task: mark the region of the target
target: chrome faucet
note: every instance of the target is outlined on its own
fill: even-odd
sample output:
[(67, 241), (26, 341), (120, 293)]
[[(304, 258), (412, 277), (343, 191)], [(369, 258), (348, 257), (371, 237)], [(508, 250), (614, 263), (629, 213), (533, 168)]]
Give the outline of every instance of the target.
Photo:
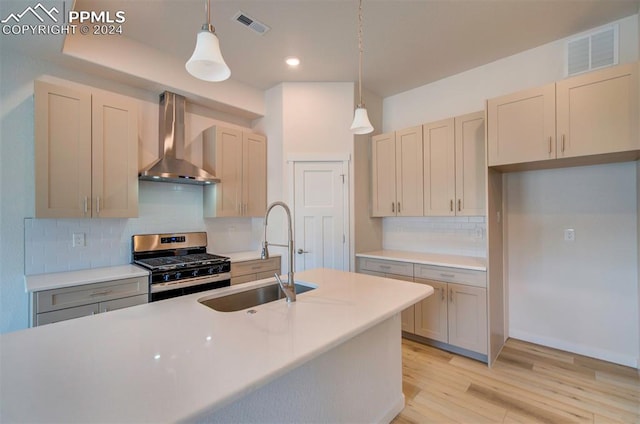
[[(277, 273), (275, 273), (275, 277), (281, 289), (285, 293), (288, 303), (297, 301), (296, 300), (294, 273), (294, 265), (293, 261), (294, 257), (293, 253), (294, 249), (291, 212), (288, 206), (284, 202), (276, 201), (269, 205), (266, 211), (264, 221), (264, 239), (262, 248), (261, 259), (269, 259), (268, 245), (283, 247), (287, 247), (289, 256), (289, 269), (287, 283), (283, 282)], [(276, 206), (281, 206), (286, 212), (288, 224), (288, 244), (282, 244), (268, 243), (267, 238), (267, 228), (269, 212)]]

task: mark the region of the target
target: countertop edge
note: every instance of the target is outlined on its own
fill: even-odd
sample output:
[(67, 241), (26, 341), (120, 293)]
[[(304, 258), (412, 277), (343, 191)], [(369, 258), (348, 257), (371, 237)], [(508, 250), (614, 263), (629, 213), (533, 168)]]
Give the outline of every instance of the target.
[(149, 274), (148, 270), (132, 264), (94, 268), (70, 271), (29, 275), (24, 275), (25, 292), (29, 293), (47, 290), (111, 281), (129, 278), (142, 277), (147, 277)]
[(402, 262), (445, 267), (465, 269), (486, 272), (487, 268), (482, 262), (486, 262), (486, 258), (477, 257), (452, 255), (424, 253), (418, 252), (398, 251), (392, 250), (384, 250), (368, 252), (356, 253), (356, 257), (395, 261)]

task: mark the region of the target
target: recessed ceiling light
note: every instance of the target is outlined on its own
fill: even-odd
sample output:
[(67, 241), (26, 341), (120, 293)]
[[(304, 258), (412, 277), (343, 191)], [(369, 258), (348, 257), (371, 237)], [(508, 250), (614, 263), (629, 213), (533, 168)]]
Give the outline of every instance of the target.
[(300, 62), (300, 59), (296, 57), (287, 57), (285, 60), (286, 64), (291, 67), (295, 67), (299, 66)]

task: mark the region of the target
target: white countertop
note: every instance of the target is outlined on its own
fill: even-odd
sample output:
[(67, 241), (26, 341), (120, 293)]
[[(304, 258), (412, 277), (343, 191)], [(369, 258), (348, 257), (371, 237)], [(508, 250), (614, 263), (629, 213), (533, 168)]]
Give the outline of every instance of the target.
[(257, 313), (249, 314), (245, 311), (225, 313), (215, 311), (196, 301), (202, 297), (223, 295), (270, 283), (264, 280), (152, 303), (0, 335), (0, 422), (172, 422), (188, 419), (203, 411), (223, 406), (397, 314), (402, 310), (433, 293), (432, 286), (326, 269), (296, 273), (296, 280), (318, 285), (316, 289), (297, 296), (297, 302), (289, 304), (281, 300), (254, 307)]
[(145, 276), (149, 275), (149, 271), (135, 265), (128, 264), (124, 265), (89, 269), (73, 271), (30, 275), (25, 275), (25, 291), (32, 292), (93, 283)]
[[(217, 253), (220, 255), (225, 256), (230, 258), (231, 262), (239, 262), (253, 260), (261, 259), (261, 251), (241, 251), (243, 252)], [(282, 256), (278, 254), (271, 254), (270, 252), (270, 257)]]
[(441, 254), (391, 250), (380, 250), (371, 252), (357, 253), (356, 256), (376, 259), (389, 260), (447, 267), (459, 268), (482, 271), (486, 271), (486, 258), (480, 257), (464, 256)]

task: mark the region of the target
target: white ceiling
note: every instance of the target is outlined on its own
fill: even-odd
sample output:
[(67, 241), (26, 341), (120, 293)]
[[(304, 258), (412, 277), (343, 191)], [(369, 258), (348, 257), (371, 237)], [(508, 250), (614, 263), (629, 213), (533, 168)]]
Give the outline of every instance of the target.
[[(640, 0), (364, 0), (364, 86), (371, 91), (385, 97), (485, 64), (500, 58), (587, 30), (639, 12)], [(212, 0), (212, 20), (219, 37), (223, 54), (232, 72), (231, 79), (264, 90), (284, 81), (357, 81), (357, 0)], [(124, 36), (187, 61), (192, 53), (196, 35), (205, 19), (204, 0), (76, 0), (76, 9), (125, 11)], [(271, 27), (270, 31), (261, 36), (231, 19), (240, 10)], [(288, 70), (283, 60), (290, 55), (300, 56), (302, 64), (298, 70)]]

